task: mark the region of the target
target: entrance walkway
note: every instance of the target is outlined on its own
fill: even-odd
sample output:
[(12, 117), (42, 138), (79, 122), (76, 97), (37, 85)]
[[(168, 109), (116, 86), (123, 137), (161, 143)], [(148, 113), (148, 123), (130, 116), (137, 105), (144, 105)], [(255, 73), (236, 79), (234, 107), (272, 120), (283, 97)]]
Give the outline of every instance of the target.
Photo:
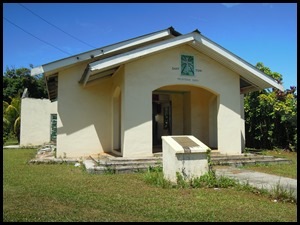
[(285, 177), (258, 172), (250, 170), (242, 169), (234, 167), (228, 167), (224, 168), (216, 167), (215, 171), (217, 176), (225, 176), (239, 180), (240, 183), (248, 183), (252, 186), (261, 189), (266, 189), (270, 191), (274, 190), (274, 189), (279, 187), (279, 186), (284, 189), (284, 190), (293, 192), (293, 196), (297, 199), (297, 179), (293, 179)]

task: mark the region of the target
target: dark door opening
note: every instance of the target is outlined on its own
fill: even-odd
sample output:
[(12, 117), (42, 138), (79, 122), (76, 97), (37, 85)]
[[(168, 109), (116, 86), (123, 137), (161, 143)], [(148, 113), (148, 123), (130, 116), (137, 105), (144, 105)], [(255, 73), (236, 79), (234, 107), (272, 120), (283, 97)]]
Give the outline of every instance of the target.
[(152, 108), (152, 140), (153, 148), (161, 148), (162, 146), (162, 136), (171, 135), (172, 133), (172, 110), (171, 101), (169, 101), (169, 95), (168, 98), (164, 97), (164, 100), (159, 100), (159, 95), (153, 95)]

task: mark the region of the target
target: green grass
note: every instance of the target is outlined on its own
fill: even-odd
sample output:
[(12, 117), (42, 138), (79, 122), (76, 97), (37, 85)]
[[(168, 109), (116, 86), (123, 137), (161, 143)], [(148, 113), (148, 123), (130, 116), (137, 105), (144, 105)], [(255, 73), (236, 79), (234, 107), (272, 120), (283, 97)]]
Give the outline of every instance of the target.
[[(248, 169), (254, 170), (255, 171), (267, 173), (286, 177), (297, 179), (297, 152), (292, 152), (280, 150), (272, 150), (274, 151), (268, 150), (257, 150), (259, 154), (268, 155), (280, 158), (286, 158), (292, 160), (292, 164), (276, 164), (271, 165), (265, 164), (249, 165), (243, 166), (243, 168)], [(255, 153), (255, 150), (252, 150), (252, 153)]]
[(297, 205), (280, 201), (275, 203), (270, 198), (244, 190), (238, 190), (231, 188), (164, 188), (149, 184), (145, 180), (145, 173), (123, 174), (89, 174), (82, 168), (69, 164), (27, 164), (28, 160), (32, 159), (36, 153), (36, 149), (3, 149), (3, 222), (14, 221), (44, 222), (77, 221), (120, 222), (167, 221), (174, 222), (179, 221), (218, 222), (297, 222)]
[(18, 145), (19, 144), (17, 138), (13, 137), (11, 137), (7, 140), (6, 141), (4, 144), (4, 146), (13, 145)]

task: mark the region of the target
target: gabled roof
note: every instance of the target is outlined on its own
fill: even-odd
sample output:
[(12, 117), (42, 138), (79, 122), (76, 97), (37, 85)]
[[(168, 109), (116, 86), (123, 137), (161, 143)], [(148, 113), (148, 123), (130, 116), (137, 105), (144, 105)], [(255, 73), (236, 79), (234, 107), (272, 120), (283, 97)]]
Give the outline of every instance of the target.
[(275, 81), (275, 80), (244, 60), (204, 36), (197, 30), (187, 34), (182, 35), (170, 27), (170, 28), (128, 40), (73, 56), (37, 67), (32, 69), (31, 74), (34, 75), (44, 73), (47, 79), (48, 91), (50, 99), (56, 98), (57, 91), (53, 90), (57, 85), (57, 73), (61, 70), (82, 62), (86, 62), (87, 66), (79, 82), (84, 86), (98, 79), (105, 77), (112, 76), (121, 65), (136, 59), (177, 46), (187, 44), (199, 51), (215, 60), (234, 71), (240, 75), (241, 93), (246, 93), (250, 91), (274, 87), (284, 92), (283, 86)]
[(127, 51), (150, 43), (156, 42), (167, 39), (177, 36), (182, 35), (176, 31), (175, 31), (173, 27), (169, 27), (169, 28), (159, 31), (151, 33), (124, 41), (103, 47), (65, 58), (36, 67), (31, 70), (31, 75), (35, 75), (44, 74), (47, 76), (58, 72), (59, 70), (67, 68), (75, 64), (91, 60), (95, 60), (118, 54), (121, 52)]

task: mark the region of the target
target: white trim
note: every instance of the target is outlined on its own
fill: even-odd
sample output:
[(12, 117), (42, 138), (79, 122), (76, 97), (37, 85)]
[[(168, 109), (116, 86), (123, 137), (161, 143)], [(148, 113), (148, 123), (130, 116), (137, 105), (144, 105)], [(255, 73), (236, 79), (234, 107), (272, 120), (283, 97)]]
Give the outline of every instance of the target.
[[(196, 41), (221, 55), (229, 60), (235, 64), (250, 72), (250, 73), (255, 75), (260, 79), (268, 83), (272, 86), (282, 91), (284, 91), (284, 89), (282, 85), (277, 83), (277, 82), (270, 77), (269, 77), (255, 67), (239, 57), (238, 57), (232, 53), (222, 47), (200, 34), (195, 34), (195, 37)], [(243, 76), (243, 74), (240, 75)]]
[(37, 66), (39, 67), (32, 68), (31, 71), (31, 75), (38, 75), (44, 73), (44, 71), (43, 66)]
[(162, 41), (158, 43), (153, 44), (137, 49), (121, 54), (91, 63), (88, 65), (90, 65), (90, 69), (91, 71), (107, 69), (112, 66), (115, 66), (146, 55), (166, 49), (183, 44), (187, 43), (194, 40), (194, 36), (191, 32), (190, 34), (182, 35), (168, 40)]
[(240, 89), (240, 94), (243, 94), (254, 91), (258, 91), (259, 89), (259, 88), (252, 86), (248, 87), (245, 87)]
[(141, 44), (158, 39), (169, 36), (171, 32), (169, 27), (168, 29), (156, 32), (135, 38), (131, 39), (121, 42), (104, 47), (100, 48), (69, 57), (59, 60), (37, 67), (36, 67), (31, 70), (31, 74), (32, 76), (37, 75), (43, 73), (47, 73), (53, 71), (62, 67), (70, 66), (70, 65), (94, 58), (96, 58), (100, 56), (120, 50), (128, 48), (136, 45)]

